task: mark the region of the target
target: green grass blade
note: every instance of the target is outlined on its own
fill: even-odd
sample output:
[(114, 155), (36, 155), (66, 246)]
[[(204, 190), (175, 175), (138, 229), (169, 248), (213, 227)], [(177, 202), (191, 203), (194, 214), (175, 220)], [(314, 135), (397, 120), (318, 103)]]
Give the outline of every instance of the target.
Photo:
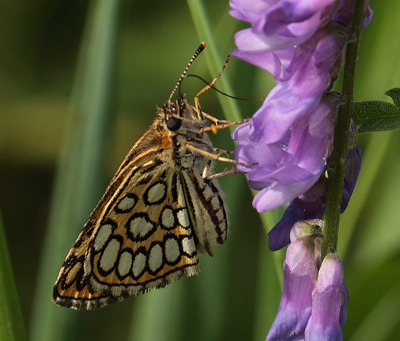
[[(203, 2), (199, 0), (187, 0), (188, 4), (198, 36), (207, 43), (207, 48), (205, 52), (210, 74), (213, 77), (219, 73), (226, 58), (222, 58), (216, 43), (206, 11)], [(228, 120), (235, 121), (242, 119), (238, 106), (233, 100), (225, 96), (220, 96), (218, 97), (226, 117)], [(218, 81), (218, 88), (224, 92), (233, 95), (234, 93), (229, 81), (228, 77), (225, 73)]]
[(71, 339), (71, 326), (77, 321), (78, 313), (57, 306), (51, 302), (52, 288), (65, 256), (94, 205), (100, 196), (99, 187), (102, 183), (102, 173), (98, 170), (103, 168), (104, 162), (103, 158), (110, 112), (111, 89), (115, 63), (114, 56), (118, 7), (119, 1), (93, 1), (90, 8), (81, 49), (79, 63), (75, 80), (74, 89), (72, 111), (59, 162), (58, 169), (47, 232), (39, 272), (32, 317), (30, 340), (50, 340)]
[(367, 312), (367, 316), (357, 328), (350, 339), (351, 341), (366, 340), (392, 340), (391, 336), (396, 329), (400, 322), (400, 316), (398, 313), (398, 309), (400, 302), (400, 292), (399, 287), (396, 283), (390, 289), (383, 293), (381, 298), (376, 303), (371, 310)]
[(7, 241), (2, 219), (1, 212), (0, 213), (0, 294), (0, 340), (9, 341), (21, 341), (26, 340), (25, 329), (22, 317), (15, 280), (14, 279), (13, 270), (8, 248)]

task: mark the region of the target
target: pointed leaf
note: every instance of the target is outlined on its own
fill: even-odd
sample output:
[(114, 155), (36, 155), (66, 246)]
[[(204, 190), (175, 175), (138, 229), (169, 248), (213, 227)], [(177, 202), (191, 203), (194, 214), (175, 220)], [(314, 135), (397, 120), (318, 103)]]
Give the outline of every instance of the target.
[(371, 101), (355, 102), (353, 110), (353, 119), (358, 133), (377, 131), (386, 131), (400, 128), (400, 88), (393, 88), (385, 93), (392, 98), (394, 104), (382, 101)]

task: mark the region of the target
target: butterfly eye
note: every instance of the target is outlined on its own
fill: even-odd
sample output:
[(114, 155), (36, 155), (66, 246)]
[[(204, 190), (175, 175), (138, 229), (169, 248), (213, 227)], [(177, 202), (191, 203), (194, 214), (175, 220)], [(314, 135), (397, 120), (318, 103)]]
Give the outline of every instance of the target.
[(178, 130), (181, 126), (182, 124), (182, 120), (174, 117), (172, 117), (168, 119), (166, 123), (168, 128), (170, 131), (174, 131)]

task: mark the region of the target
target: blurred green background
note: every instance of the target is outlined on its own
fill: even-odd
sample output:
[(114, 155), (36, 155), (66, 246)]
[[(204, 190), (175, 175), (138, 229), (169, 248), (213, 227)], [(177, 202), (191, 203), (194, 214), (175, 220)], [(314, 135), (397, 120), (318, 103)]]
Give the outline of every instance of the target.
[[(218, 249), (213, 259), (207, 256), (201, 258), (202, 272), (196, 277), (182, 279), (162, 289), (97, 310), (76, 312), (56, 306), (51, 302), (52, 288), (62, 262), (84, 223), (125, 155), (154, 119), (156, 105), (161, 106), (168, 97), (189, 59), (201, 41), (205, 40), (210, 46), (196, 61), (189, 72), (211, 80), (235, 46), (233, 34), (247, 26), (230, 17), (228, 1), (206, 0), (202, 2), (209, 19), (205, 22), (197, 1), (74, 1), (21, 1), (0, 4), (0, 202), (24, 323), (30, 340), (243, 340), (259, 340), (265, 338), (280, 302), (283, 253), (272, 254), (268, 249), (266, 233), (260, 218), (251, 205), (252, 198), (244, 176), (236, 175), (221, 179), (230, 213), (231, 227), (227, 243)], [(400, 137), (398, 132), (359, 135), (359, 143), (363, 149), (363, 168), (353, 197), (341, 223), (339, 251), (345, 266), (345, 276), (350, 292), (350, 303), (344, 333), (346, 340), (393, 340), (400, 332), (400, 193)], [(356, 80), (355, 100), (376, 99), (387, 100), (383, 92), (400, 84), (399, 2), (394, 1), (370, 1), (376, 16), (363, 34)], [(222, 78), (229, 81), (231, 94), (242, 97), (265, 96), (273, 84), (269, 76), (250, 65), (233, 58)], [(222, 119), (227, 108), (216, 92), (210, 91), (200, 97), (203, 110)], [(261, 105), (259, 101), (238, 101), (224, 98), (231, 106), (238, 107), (243, 118), (249, 116)], [(183, 90), (191, 99), (204, 85), (198, 80), (190, 78), (183, 83)], [(216, 147), (234, 149), (228, 132), (222, 132), (213, 139)], [(262, 218), (270, 223), (279, 219), (279, 211)], [(213, 45), (202, 26), (209, 28), (217, 50)]]

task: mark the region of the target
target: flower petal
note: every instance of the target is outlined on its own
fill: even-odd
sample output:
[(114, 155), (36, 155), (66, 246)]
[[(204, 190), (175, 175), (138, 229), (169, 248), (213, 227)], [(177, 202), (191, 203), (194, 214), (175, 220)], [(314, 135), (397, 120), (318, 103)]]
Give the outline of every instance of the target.
[(341, 326), (339, 322), (342, 302), (343, 267), (338, 254), (329, 253), (325, 258), (319, 271), (318, 278), (313, 295), (312, 312), (310, 319), (305, 330), (305, 336), (307, 340), (342, 340), (343, 336)]
[(303, 334), (306, 326), (311, 314), (312, 298), (312, 293), (317, 276), (317, 269), (314, 262), (314, 252), (313, 241), (314, 239), (311, 235), (297, 240), (289, 245), (286, 255), (284, 266), (284, 276), (283, 293), (277, 315), (265, 340), (293, 340), (297, 337)]

